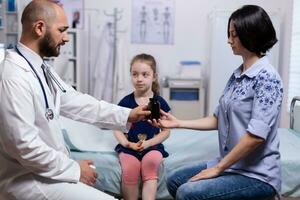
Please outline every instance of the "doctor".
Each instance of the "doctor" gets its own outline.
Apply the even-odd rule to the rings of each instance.
[[[43,57],[59,56],[60,47],[68,41],[67,29],[68,29],[67,19],[63,10],[59,5],[47,0],[33,0],[24,10],[21,20],[23,29],[20,42],[14,50],[9,50],[4,61],[0,66],[0,195],[0,199],[42,200],[43,199],[63,200],[102,199],[108,200],[114,198],[91,187],[95,182],[97,174],[91,166],[93,161],[87,160],[75,161],[70,158],[63,139],[59,122],[59,115],[96,125],[95,126],[128,131],[128,123],[144,119],[150,112],[141,107],[132,110],[107,103],[103,101],[98,101],[92,97],[78,92],[64,83],[53,70],[43,63]]]

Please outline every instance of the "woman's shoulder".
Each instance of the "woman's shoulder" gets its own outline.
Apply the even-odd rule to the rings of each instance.
[[[269,91],[270,92],[275,90],[281,93],[283,93],[283,83],[281,78],[279,74],[275,68],[270,64],[269,65],[265,65],[259,72],[256,76],[254,80],[255,82],[254,89],[261,89],[265,91]]]
[[[255,78],[253,79],[256,83],[269,82],[275,82],[281,83],[282,81],[280,76],[277,70],[272,64],[267,56],[263,56],[265,57],[260,58],[250,69],[249,73],[251,80],[253,76]]]
[[[265,65],[256,76],[258,81],[264,80],[265,81],[276,81],[277,83],[281,83],[282,81],[280,76],[278,72],[273,65],[269,64],[267,65]]]

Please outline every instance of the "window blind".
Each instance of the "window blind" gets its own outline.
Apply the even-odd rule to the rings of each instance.
[[[300,96],[300,1],[296,0],[294,0],[293,11],[292,33],[291,44],[291,48],[289,74],[288,95],[288,108],[289,108],[291,101],[294,96]]]

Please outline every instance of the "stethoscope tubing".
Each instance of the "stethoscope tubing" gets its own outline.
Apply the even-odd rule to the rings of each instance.
[[[29,65],[31,69],[32,69],[38,80],[42,90],[43,94],[46,107],[46,112],[49,108],[49,106],[46,93],[45,90],[45,89],[41,80],[37,72],[32,65],[27,59],[19,50],[16,46],[15,48],[17,53],[24,58]]]
[[[53,80],[63,93],[67,92],[66,91],[64,88],[56,78],[51,72],[50,70],[47,70],[47,72],[51,79]]]

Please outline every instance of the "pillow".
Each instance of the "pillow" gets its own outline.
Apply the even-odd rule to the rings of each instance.
[[[71,150],[83,151],[106,152],[114,152],[114,148],[118,143],[113,134],[113,130],[105,130],[89,124],[72,120],[71,119],[60,116],[60,121],[63,129],[62,130],[66,144],[68,145]]]
[[[68,136],[68,133],[66,129],[62,129],[62,132],[64,140],[69,149],[69,150],[74,151],[81,151],[75,147],[70,140]]]

